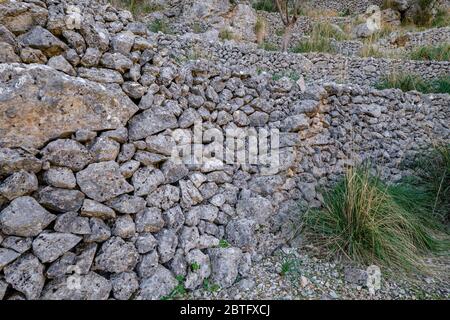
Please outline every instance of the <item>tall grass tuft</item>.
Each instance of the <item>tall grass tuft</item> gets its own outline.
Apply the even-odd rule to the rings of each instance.
[[[419,60],[450,61],[450,42],[445,44],[441,44],[436,46],[424,46],[416,48],[415,50],[411,52],[410,57],[413,60]]]
[[[312,210],[306,213],[304,219],[306,228],[319,245],[324,246],[332,252],[337,252],[345,255],[352,259],[365,264],[375,264],[396,269],[417,270],[425,270],[421,255],[426,252],[448,249],[448,241],[439,239],[438,224],[423,206],[418,205],[417,195],[408,188],[399,185],[390,187],[384,184],[378,177],[371,175],[367,168],[350,168],[343,179],[332,190],[324,195],[325,205],[324,210]]]
[[[445,93],[450,94],[450,75],[444,76],[439,77],[432,80],[426,80],[417,75],[413,74],[398,73],[393,73],[380,80],[381,81],[374,86],[378,89],[382,89],[397,88],[403,91],[410,91],[415,90],[426,94],[431,93]]]
[[[270,12],[277,12],[277,8],[275,2],[275,0],[258,0],[253,4],[253,8],[256,10],[258,10]]]
[[[450,221],[450,144],[445,144],[441,143],[436,145],[430,153],[421,156],[416,162],[413,168],[414,168],[416,179],[415,184],[421,187],[430,200],[430,206],[433,212],[444,220]]]

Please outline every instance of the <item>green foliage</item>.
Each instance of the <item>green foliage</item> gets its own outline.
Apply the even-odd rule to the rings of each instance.
[[[278,51],[278,47],[274,44],[266,42],[263,42],[263,43],[259,45],[259,49],[260,48],[267,51]]]
[[[446,61],[450,61],[450,43],[445,44],[441,44],[437,46],[424,46],[416,48],[415,50],[411,52],[410,57],[413,60],[423,60]]]
[[[162,11],[164,8],[164,6],[156,4],[150,4],[146,1],[142,0],[110,0],[110,1],[114,7],[115,6],[121,7],[128,10],[135,16],[145,15],[153,12]]]
[[[292,50],[292,52],[297,53],[319,52],[328,53],[336,53],[334,48],[331,43],[331,39],[327,38],[323,38],[315,39],[311,38],[298,43]]]
[[[171,34],[172,32],[167,22],[161,19],[157,19],[151,23],[149,27],[150,31],[156,33],[161,32],[165,34]]]
[[[203,282],[203,287],[206,291],[211,292],[216,292],[220,290],[220,285],[216,284],[212,284],[209,279],[205,279]]]
[[[431,26],[435,28],[445,27],[450,26],[450,14],[448,10],[442,9],[438,9],[438,10],[433,19],[431,23]]]
[[[258,10],[270,12],[277,12],[277,7],[274,0],[258,0],[253,4],[253,8],[256,10]]]
[[[229,242],[227,240],[223,239],[222,238],[219,242],[219,247],[222,248],[229,248],[230,246]]]
[[[317,52],[332,53],[336,53],[336,51],[332,44],[332,39],[339,41],[348,40],[350,37],[337,26],[329,23],[318,23],[314,25],[312,30],[308,39],[302,40],[292,49],[293,52],[298,53]]]
[[[421,255],[426,252],[436,252],[450,248],[448,238],[442,235],[439,224],[429,210],[425,195],[419,190],[409,185],[401,185],[387,186],[378,177],[371,175],[369,169],[365,168],[350,168],[344,178],[330,191],[325,196],[325,208],[321,210],[309,210],[304,217],[305,226],[312,238],[332,252],[338,252],[366,265],[374,264],[408,270],[425,270]]]
[[[179,275],[175,277],[178,282],[177,286],[172,290],[170,294],[161,298],[161,300],[170,300],[178,298],[182,298],[186,293],[187,292],[185,287],[184,285],[185,279],[183,276]]]
[[[416,179],[412,183],[416,186],[422,189],[429,200],[430,208],[432,212],[442,218],[442,220],[449,220],[450,216],[450,144],[441,144],[436,145],[431,152],[420,156],[414,164],[413,167]]]
[[[192,263],[190,267],[192,272],[198,271],[200,269],[200,265],[196,262]]]
[[[410,91],[415,90],[426,94],[431,93],[446,93],[450,94],[450,76],[444,76],[437,78],[433,80],[425,80],[419,76],[412,74],[395,74],[395,73],[386,77],[374,86],[378,89],[398,88],[404,91]]]
[[[226,29],[222,29],[219,33],[219,38],[222,40],[232,40],[234,39],[234,35],[231,30],[224,28]]]
[[[290,79],[294,81],[296,81],[300,79],[300,75],[295,71],[293,71],[289,72],[277,73],[272,76],[272,80],[277,81],[284,77],[288,77]]]

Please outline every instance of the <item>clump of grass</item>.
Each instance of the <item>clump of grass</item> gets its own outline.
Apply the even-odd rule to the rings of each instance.
[[[219,242],[219,247],[222,248],[229,248],[231,246],[229,242],[227,240],[223,239],[222,238]]]
[[[425,270],[421,255],[426,252],[434,252],[448,248],[448,241],[440,240],[437,229],[437,222],[433,221],[433,216],[419,204],[415,193],[411,192],[411,188],[398,185],[390,187],[384,184],[378,177],[371,175],[368,168],[350,168],[343,179],[329,192],[325,194],[325,208],[321,210],[312,210],[306,213],[304,219],[307,229],[317,242],[333,252],[337,252],[345,255],[354,260],[367,265],[374,264],[400,269],[413,270]]]
[[[450,26],[450,11],[442,8],[440,10],[439,8],[433,19],[431,23],[431,26],[437,28]]]
[[[374,86],[378,89],[382,89],[397,88],[403,91],[410,91],[415,90],[426,94],[433,93],[446,93],[450,94],[450,76],[442,76],[437,78],[433,80],[425,80],[419,76],[414,74],[407,74],[401,73],[399,74],[393,73],[382,79],[382,80]]]
[[[185,279],[183,276],[179,275],[175,277],[178,282],[177,286],[173,289],[169,295],[165,296],[162,297],[161,300],[170,300],[178,298],[182,298],[186,293],[187,292],[185,287],[184,285]]]
[[[424,46],[417,48],[411,52],[410,57],[413,60],[423,60],[446,61],[450,61],[450,43],[445,44],[441,44],[437,46]]]
[[[196,271],[200,270],[200,266],[197,262],[193,262],[195,263],[192,263],[190,267],[191,271],[195,272]]]
[[[234,39],[234,35],[232,31],[226,28],[220,30],[219,34],[219,38],[222,40],[232,40]]]
[[[129,10],[135,17],[138,16],[145,15],[154,12],[162,11],[164,8],[164,6],[157,4],[150,4],[146,1],[140,0],[110,0],[111,4],[114,6],[120,7]]]
[[[277,12],[277,8],[274,0],[258,0],[253,4],[253,8],[256,10],[258,10],[270,12]]]
[[[292,52],[297,53],[319,52],[328,53],[335,53],[335,49],[332,45],[331,39],[327,38],[320,38],[316,39],[312,38],[308,38],[310,39],[303,40],[295,46],[292,50]]]
[[[375,45],[371,44],[364,44],[360,52],[360,56],[363,57],[369,57],[380,58],[384,57],[384,55]]]
[[[161,19],[157,19],[151,23],[149,27],[150,31],[156,33],[161,32],[165,34],[170,34],[172,33],[170,27],[167,23],[167,22]]]
[[[279,49],[275,44],[267,42],[264,42],[260,44],[259,47],[260,48],[267,51],[278,51]]]
[[[294,81],[298,81],[300,79],[300,75],[295,71],[289,71],[291,72],[286,72],[276,73],[272,75],[272,80],[277,81],[284,77],[288,77],[290,79]]]
[[[417,178],[414,184],[421,187],[429,198],[430,206],[433,212],[444,220],[449,220],[450,216],[450,144],[444,144],[442,143],[437,145],[428,153],[419,157],[413,167]]]
[[[220,290],[220,285],[212,283],[211,282],[209,279],[205,279],[203,282],[203,286],[204,290],[205,290],[212,293]]]
[[[348,40],[349,36],[338,27],[329,23],[318,23],[314,25],[309,38],[301,41],[298,45],[293,48],[292,51],[298,53],[316,52],[333,53],[337,53],[332,43],[332,39],[339,41]]]
[[[257,43],[260,44],[264,42],[264,40],[266,32],[266,22],[264,18],[259,16],[258,15],[257,20],[255,26],[255,34],[257,39]]]

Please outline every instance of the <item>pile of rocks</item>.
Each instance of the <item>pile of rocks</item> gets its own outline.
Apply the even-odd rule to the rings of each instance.
[[[230,287],[238,277],[246,278],[251,265],[291,238],[299,203],[309,206],[320,206],[322,198],[315,187],[334,181],[347,165],[367,159],[383,159],[386,177],[394,179],[403,173],[396,168],[398,160],[429,146],[433,138],[449,139],[448,115],[449,95],[428,96],[391,90],[377,91],[365,87],[332,85],[307,87],[286,77],[276,81],[266,73],[258,75],[243,68],[204,60],[184,61],[177,59],[177,45],[165,47],[142,23],[134,22],[129,12],[115,9],[103,1],[32,0],[0,4],[0,102],[0,299],[158,299],[168,295],[181,281],[187,289],[199,288],[205,280],[224,288]],[[254,135],[264,129],[279,132],[278,162],[269,168],[261,161],[256,163],[218,162],[214,150],[221,142],[211,139],[211,132]],[[191,136],[194,144],[208,146],[200,156],[204,161],[175,161],[178,147],[192,146]],[[201,120],[205,133],[196,141],[196,126]],[[252,153],[245,141],[238,149]]]

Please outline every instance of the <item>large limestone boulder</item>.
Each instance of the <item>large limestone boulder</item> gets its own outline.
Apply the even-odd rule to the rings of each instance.
[[[7,1],[6,3],[0,3],[0,19],[1,23],[7,27],[11,31],[17,35],[26,32],[36,25],[45,26],[47,22],[48,15],[48,11],[44,8],[38,5],[31,3],[19,1],[15,2],[11,1]]]
[[[128,120],[139,108],[125,95],[121,91],[109,89],[98,83],[83,79],[66,75],[47,66],[40,65],[8,64],[0,64],[0,147],[40,148],[48,141],[81,129],[97,131],[117,128],[125,125]]]

